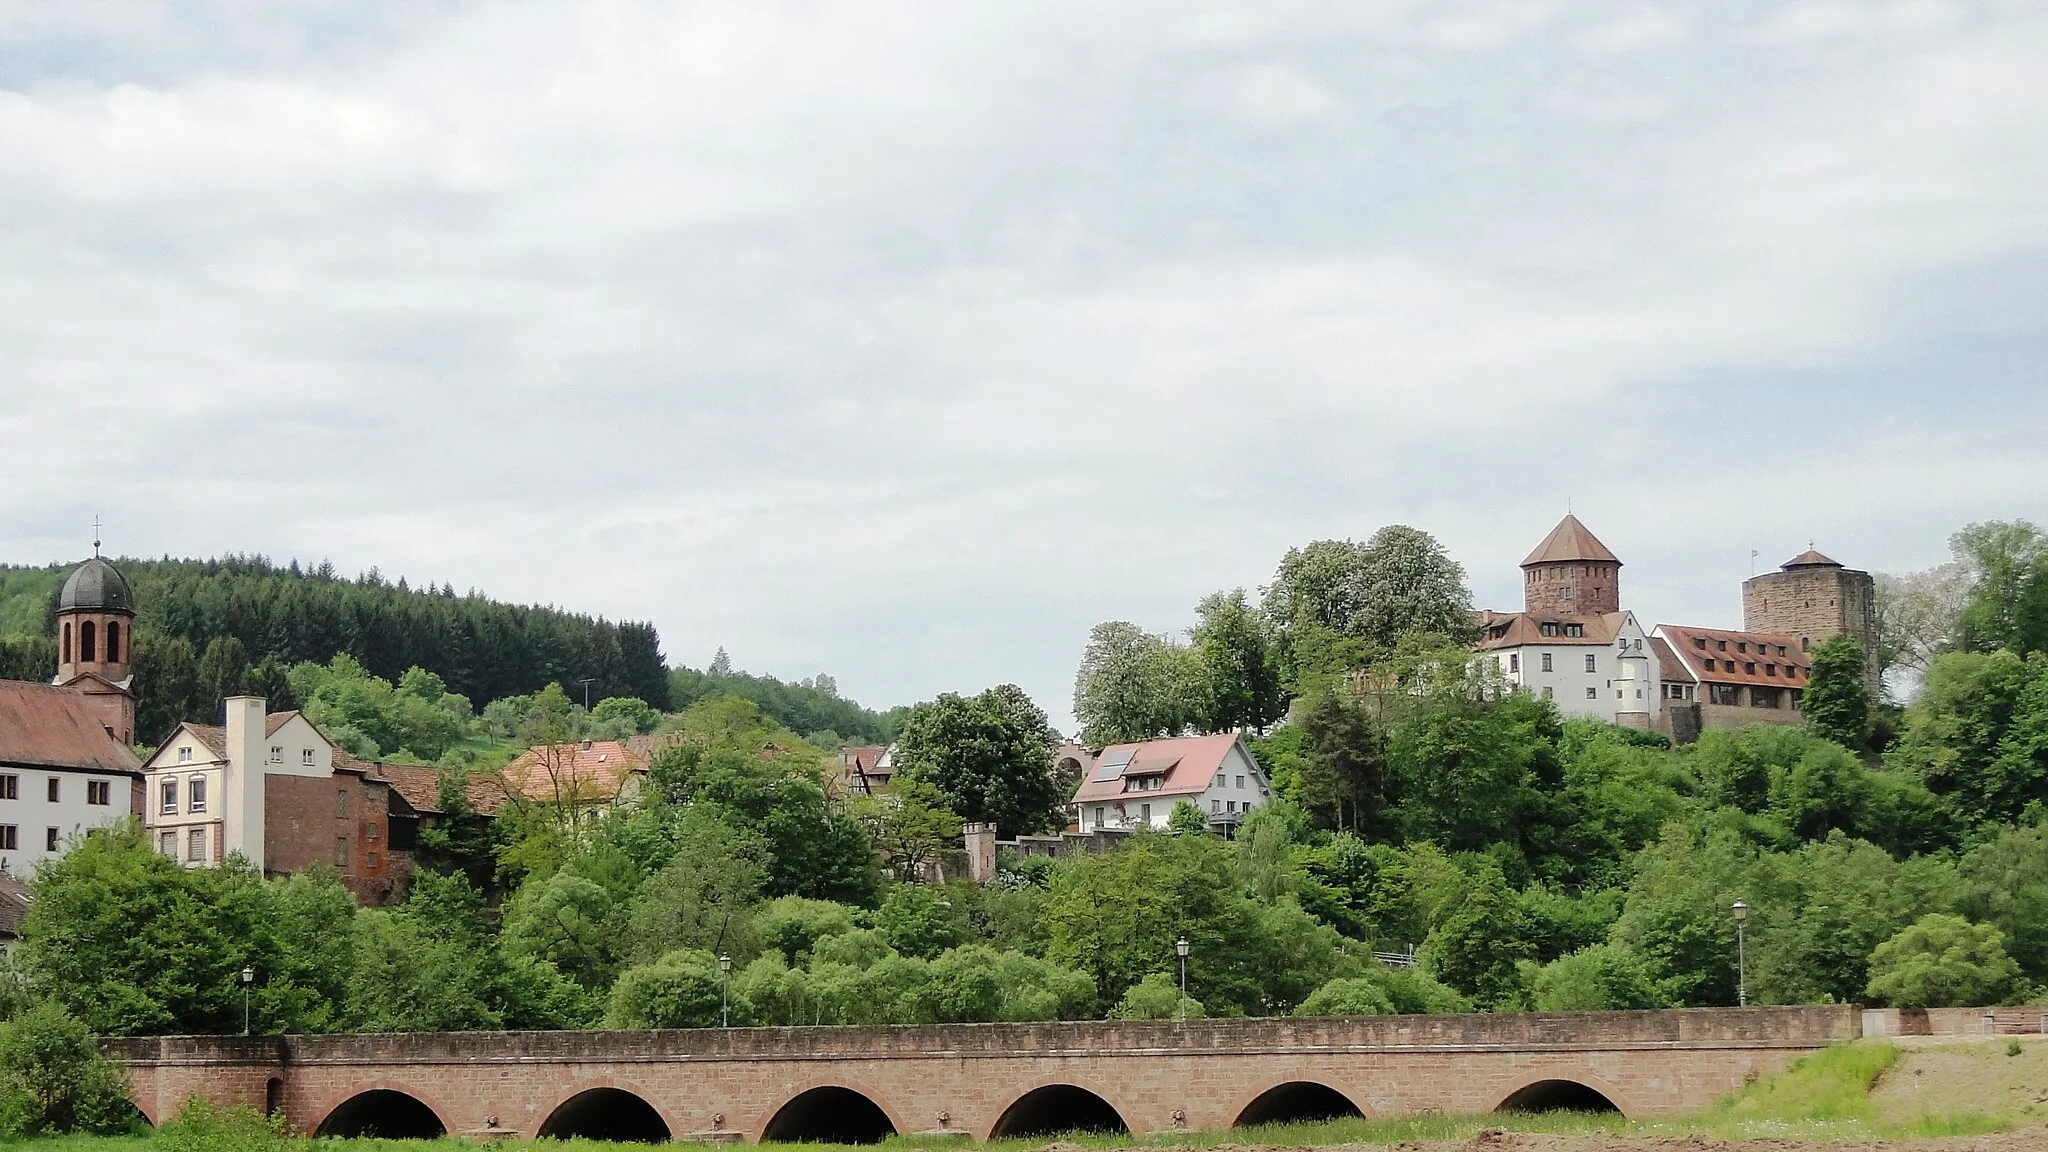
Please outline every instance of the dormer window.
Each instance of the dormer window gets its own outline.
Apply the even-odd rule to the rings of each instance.
[[[1746,642],[1738,641],[1736,647],[1738,652],[1743,653],[1748,653],[1748,646]]]
[[[1575,623],[1565,625],[1565,634],[1570,637],[1582,637],[1584,634],[1583,625]]]
[[[1727,649],[1727,640],[1716,640],[1716,650],[1725,652]]]
[[[1554,637],[1560,635],[1561,631],[1561,626],[1558,622],[1546,621],[1541,624],[1540,629],[1542,635],[1548,637]]]
[[[1697,649],[1705,650],[1708,643],[1706,637],[1695,637],[1693,641]]]

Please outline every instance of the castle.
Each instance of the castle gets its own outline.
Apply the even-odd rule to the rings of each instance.
[[[1744,627],[1732,630],[1661,624],[1647,631],[1621,603],[1620,559],[1569,513],[1523,563],[1525,602],[1522,612],[1479,612],[1478,657],[1506,683],[1554,701],[1560,712],[1662,733],[1688,743],[1704,728],[1732,727],[1747,723],[1798,723],[1801,698],[1810,676],[1812,646],[1836,635],[1849,634],[1865,649],[1865,682],[1874,695],[1878,688],[1874,581],[1868,573],[1851,569],[1813,550],[1743,584]]]

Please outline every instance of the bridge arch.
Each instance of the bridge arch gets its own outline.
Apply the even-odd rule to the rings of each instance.
[[[1237,1108],[1232,1127],[1245,1127],[1279,1123],[1323,1121],[1351,1117],[1364,1117],[1365,1111],[1346,1094],[1321,1082],[1308,1080],[1291,1080],[1272,1085]]]
[[[1502,1098],[1490,1111],[1535,1112],[1573,1111],[1581,1112],[1631,1114],[1632,1110],[1624,1107],[1619,1094],[1601,1078],[1578,1070],[1534,1077]]]
[[[673,1139],[675,1128],[642,1088],[612,1082],[582,1084],[553,1108],[534,1134],[540,1138],[569,1139],[575,1138],[622,1143],[667,1143]]]
[[[365,1136],[396,1139],[437,1138],[449,1134],[449,1128],[441,1111],[427,1102],[424,1094],[402,1084],[379,1082],[355,1092],[328,1111],[312,1131],[315,1136],[352,1138]]]
[[[982,1139],[1039,1137],[1071,1132],[1091,1132],[1128,1133],[1132,1130],[1122,1111],[1096,1086],[1086,1086],[1071,1079],[1052,1079],[1028,1088],[1001,1111]]]
[[[769,1116],[756,1136],[756,1142],[767,1141],[795,1143],[824,1142],[844,1144],[873,1144],[907,1130],[899,1117],[881,1101],[881,1095],[869,1087],[846,1080],[826,1080],[812,1083],[795,1092]]]

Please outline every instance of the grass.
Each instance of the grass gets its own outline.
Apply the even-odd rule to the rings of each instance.
[[[1871,1098],[1871,1092],[1899,1061],[1900,1049],[1885,1041],[1865,1040],[1829,1048],[1797,1060],[1781,1075],[1756,1081],[1701,1114],[1676,1120],[1644,1122],[1642,1130],[1678,1134],[1700,1133],[1729,1139],[1774,1138],[1817,1140],[1966,1136],[2004,1130],[2011,1121],[1971,1112],[1947,1114],[1924,1113],[1906,1120],[1881,1118]]]

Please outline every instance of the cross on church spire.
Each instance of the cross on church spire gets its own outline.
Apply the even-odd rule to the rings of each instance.
[[[93,542],[95,558],[99,558],[101,549],[101,530],[102,526],[100,518],[96,513],[94,520],[94,538]]]

